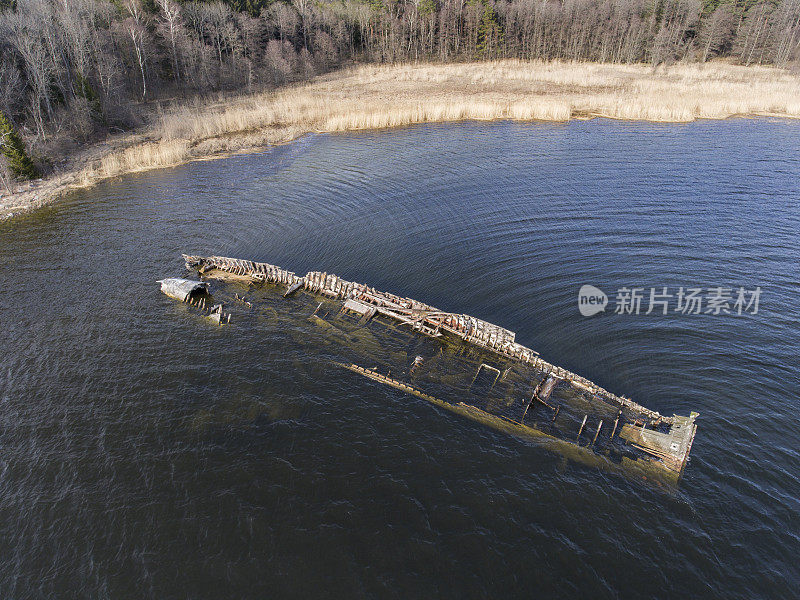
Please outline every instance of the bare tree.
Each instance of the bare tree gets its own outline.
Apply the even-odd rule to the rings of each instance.
[[[141,100],[145,99],[147,94],[147,79],[145,65],[145,61],[144,38],[146,30],[144,24],[145,19],[144,14],[138,0],[126,0],[125,7],[130,17],[125,21],[125,28],[132,42],[140,72],[142,84]]]
[[[775,40],[774,63],[782,66],[793,60],[800,58],[800,0],[784,0],[776,11],[773,36]]]
[[[16,190],[14,183],[14,179],[5,156],[0,153],[0,182],[8,194],[13,194]],[[0,141],[0,146],[2,146],[2,141]]]
[[[15,49],[23,62],[29,89],[29,109],[38,133],[42,139],[46,139],[45,124],[46,119],[52,116],[53,112],[50,94],[50,84],[53,73],[53,66],[39,31],[34,28],[35,21],[21,8],[9,15],[6,21],[10,43]]]
[[[218,90],[254,89],[258,82],[280,85],[351,60],[378,61],[492,59],[502,57],[662,64],[691,59],[706,61],[718,56],[732,56],[745,64],[766,63],[784,66],[800,63],[800,0],[761,0],[719,4],[711,13],[702,11],[703,0],[405,0],[370,1],[360,0],[207,0],[201,1],[152,0],[156,14],[149,13],[141,0],[18,0],[12,3],[0,1],[0,108],[12,116],[22,132],[35,130],[35,141],[52,141],[53,135],[88,136],[118,118],[114,126],[133,123],[144,109],[134,100],[152,100],[176,93],[190,94]],[[232,8],[247,4],[249,14]]]
[[[157,5],[161,11],[161,15],[168,29],[171,52],[173,75],[175,81],[180,81],[180,72],[178,62],[177,44],[176,39],[178,34],[180,15],[180,9],[179,5],[171,0],[156,0]]]
[[[740,47],[739,51],[741,58],[746,65],[762,61],[769,52],[770,18],[774,8],[764,1],[752,7],[749,11],[740,28]]]
[[[704,20],[698,35],[698,41],[702,49],[701,61],[706,62],[709,57],[720,52],[725,46],[731,42],[734,34],[736,23],[736,19],[728,6],[724,5],[720,5],[709,17]]]
[[[289,6],[281,2],[276,2],[263,12],[263,17],[273,24],[277,30],[279,42],[283,43],[294,36],[299,24],[299,14]]]
[[[294,62],[293,50],[288,42],[281,43],[279,40],[269,40],[265,53],[265,61],[271,72],[273,80],[276,85],[281,85],[287,81],[293,69],[292,61]]]
[[[312,4],[311,0],[291,0],[293,5],[300,17],[300,24],[303,40],[303,47],[308,50],[308,20],[310,11]]]
[[[0,62],[0,112],[7,114],[14,114],[22,101],[24,85],[23,77],[19,70],[14,63],[4,57]]]
[[[685,57],[692,40],[687,34],[696,27],[702,8],[699,0],[670,0],[664,7],[659,28],[652,45],[651,59],[654,66],[664,63],[670,64],[674,61]]]
[[[8,160],[2,151],[7,135],[6,133],[0,133],[0,182],[9,194],[15,193],[14,178],[10,168]]]

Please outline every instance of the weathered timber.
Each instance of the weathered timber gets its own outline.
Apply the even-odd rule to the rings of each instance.
[[[537,398],[545,404],[545,405],[549,406],[546,401],[550,396],[552,392],[556,386],[561,380],[551,374],[544,383],[541,388],[537,393]]]
[[[620,412],[615,419],[611,434],[609,439],[613,439],[614,435],[616,431],[621,414],[621,410]]]
[[[680,472],[687,462],[696,431],[695,421],[699,413],[691,412],[689,417],[674,416],[674,422],[667,433],[635,426],[627,423],[621,427],[619,437],[645,452],[658,458],[673,470]]]
[[[598,437],[601,430],[603,424],[603,420],[600,420],[594,437],[592,443],[593,446]]]
[[[287,297],[291,295],[295,292],[302,287],[303,283],[302,281],[296,281],[290,285],[287,290],[282,296]]]
[[[418,368],[422,365],[424,361],[424,357],[417,355],[419,356],[416,356],[414,361],[409,371],[409,375],[413,375]]]
[[[376,290],[366,285],[348,281],[320,272],[310,272],[301,278],[274,265],[227,257],[183,255],[187,268],[198,270],[201,275],[213,274],[214,270],[250,278],[253,282],[284,283],[291,285],[300,281],[304,289],[344,301],[353,299],[376,308],[378,313],[410,326],[415,330],[430,337],[439,337],[442,331],[454,335],[469,343],[509,359],[520,361],[568,382],[575,387],[588,391],[622,407],[645,416],[655,425],[662,423],[671,423],[673,418],[648,409],[625,397],[615,395],[583,377],[544,361],[535,351],[516,342],[514,332],[465,314],[449,313],[415,300]]]
[[[634,460],[624,456],[619,464],[608,460],[590,449],[554,436],[540,429],[526,425],[506,417],[493,414],[472,405],[461,402],[452,403],[437,398],[403,382],[377,372],[375,369],[368,369],[352,363],[334,363],[339,366],[379,383],[384,384],[406,393],[422,399],[438,407],[518,438],[533,441],[545,447],[580,463],[613,471],[628,475],[640,474],[649,478],[653,477],[668,483],[677,483],[680,474],[673,470],[664,470],[653,464]]]
[[[481,370],[484,369],[494,372],[496,374],[491,387],[493,388],[501,374],[500,370],[484,363],[481,363],[477,370],[475,375],[470,385],[474,384],[479,375]]]
[[[376,313],[377,309],[373,306],[365,304],[352,298],[348,298],[344,303],[344,309],[351,311],[366,317],[371,317]]]
[[[584,428],[585,427],[588,416],[589,415],[585,415],[584,417],[578,433],[577,436],[578,440],[579,439]]]
[[[535,397],[535,391],[534,393],[524,406],[523,414],[522,415],[520,419],[520,423],[524,423],[525,417],[533,400]]]
[[[468,315],[446,312],[416,300],[377,290],[364,284],[347,281],[326,272],[309,272],[302,277],[274,265],[227,257],[183,255],[187,268],[197,270],[203,277],[229,274],[256,283],[285,284],[292,291],[300,289],[341,301],[342,309],[361,314],[363,323],[376,314],[392,319],[426,336],[437,338],[444,334],[462,339],[465,343],[495,354],[502,360],[516,361],[530,366],[544,374],[532,397],[554,410],[553,421],[557,417],[560,406],[554,407],[547,402],[556,386],[563,381],[578,389],[590,393],[593,400],[601,400],[618,408],[619,412],[611,433],[613,439],[619,419],[639,422],[644,426],[636,428],[626,422],[618,434],[620,438],[660,461],[669,469],[679,472],[686,463],[696,430],[696,412],[690,417],[666,416],[645,407],[624,396],[615,395],[583,377],[545,361],[533,350],[517,342],[515,332]],[[665,447],[659,435],[670,435],[670,443]],[[585,427],[585,418],[577,437]],[[670,433],[662,433],[659,429],[666,428]],[[496,384],[501,372],[493,367],[497,371]]]

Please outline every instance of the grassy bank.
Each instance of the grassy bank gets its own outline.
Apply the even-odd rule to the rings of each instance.
[[[241,96],[221,102],[196,103],[171,110],[142,132],[110,140],[75,157],[61,173],[0,200],[0,216],[45,203],[71,189],[88,186],[100,180],[127,173],[180,164],[193,159],[211,157],[288,141],[308,132],[332,132],[392,127],[429,122],[506,119],[565,121],[572,118],[602,117],[667,122],[687,122],[697,119],[720,119],[733,116],[768,115],[800,118],[800,77],[792,72],[768,67],[744,67],[721,63],[681,65],[655,69],[644,65],[623,65],[502,61],[489,63],[377,66],[360,66],[320,77],[308,83],[276,92]]]

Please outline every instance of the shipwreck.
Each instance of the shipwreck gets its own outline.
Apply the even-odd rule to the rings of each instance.
[[[410,298],[405,298],[323,272],[309,272],[301,276],[271,264],[225,257],[183,255],[186,267],[204,279],[215,279],[275,290],[282,297],[308,296],[316,307],[308,320],[326,330],[326,335],[347,337],[345,330],[356,331],[382,320],[397,331],[406,331],[431,342],[414,357],[380,368],[343,360],[335,363],[352,373],[422,399],[441,408],[519,438],[536,441],[582,463],[638,472],[676,483],[686,467],[695,436],[698,413],[667,416],[638,404],[628,397],[613,394],[588,379],[545,361],[537,352],[519,343],[514,332],[469,315],[447,312]],[[164,292],[191,303],[194,293],[207,293],[206,281],[176,284],[169,280]],[[368,353],[370,365],[379,359]],[[169,293],[179,284],[177,293]],[[244,300],[237,292],[235,300]]]

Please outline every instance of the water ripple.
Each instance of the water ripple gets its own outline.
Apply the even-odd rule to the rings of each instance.
[[[800,175],[798,124],[769,120],[738,120],[680,126],[603,121],[562,124],[463,123],[341,135],[317,135],[260,153],[120,178],[17,222],[0,224],[0,303],[5,345],[0,364],[0,558],[3,597],[453,597],[628,597],[791,598],[796,595],[800,472],[797,278]],[[667,414],[699,410],[702,420],[682,488],[671,491],[589,468],[432,407],[423,401],[330,369],[341,349],[316,347],[326,339],[295,315],[291,301],[263,298],[272,312],[237,310],[233,326],[218,329],[160,294],[154,280],[181,272],[180,252],[225,254],[274,262],[298,272],[317,268],[505,325],[545,357]],[[589,282],[612,294],[621,287],[762,286],[762,303],[758,315],[603,315],[583,319],[576,309],[577,290]]]

